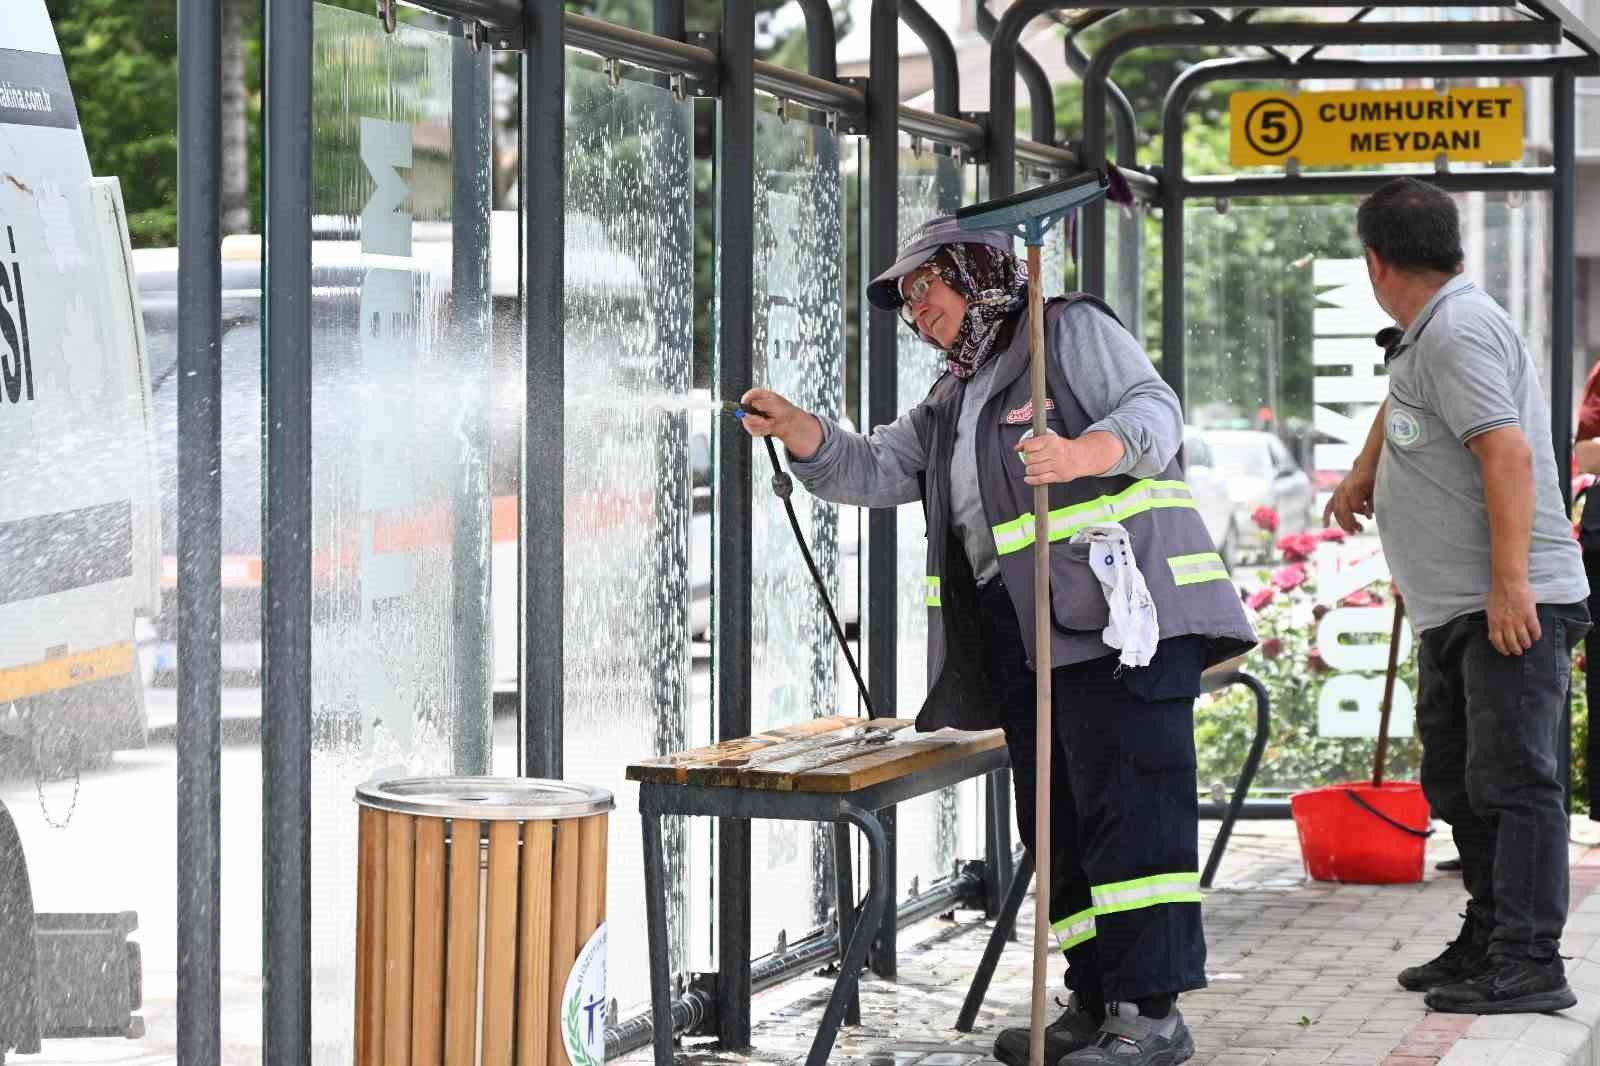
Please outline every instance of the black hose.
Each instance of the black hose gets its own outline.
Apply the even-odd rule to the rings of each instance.
[[[771,435],[764,439],[773,470],[772,486],[774,493],[782,502],[798,546],[815,585],[833,632],[851,670],[868,718],[877,718],[867,688],[838,618],[822,577],[809,550],[791,500],[793,488],[792,477],[782,469]],[[761,412],[748,408],[744,408],[760,416]]]

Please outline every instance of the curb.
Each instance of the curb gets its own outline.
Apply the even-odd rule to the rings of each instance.
[[[1558,1013],[1475,1016],[1431,1013],[1404,1036],[1399,1044],[1382,1061],[1380,1066],[1600,1066],[1600,1045],[1595,1032],[1600,1023],[1600,891],[1600,848],[1591,848],[1572,866],[1569,915],[1562,946],[1574,956],[1567,966],[1567,978],[1578,998],[1577,1006]]]

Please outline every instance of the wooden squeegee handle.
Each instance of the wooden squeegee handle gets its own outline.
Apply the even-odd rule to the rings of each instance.
[[[1030,1021],[1030,1066],[1044,1066],[1046,989],[1048,982],[1047,961],[1051,936],[1050,909],[1051,861],[1050,791],[1053,736],[1051,725],[1050,539],[1048,532],[1049,493],[1046,485],[1034,485],[1034,629],[1036,696],[1035,869],[1035,916],[1033,978]],[[1029,282],[1028,317],[1030,332],[1032,425],[1033,436],[1041,438],[1047,433],[1045,403],[1046,392],[1044,312],[1042,295],[1040,245],[1028,245]]]

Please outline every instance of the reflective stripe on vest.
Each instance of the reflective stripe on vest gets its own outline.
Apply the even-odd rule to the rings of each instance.
[[[1092,525],[1122,520],[1155,508],[1170,507],[1197,508],[1188,486],[1184,481],[1141,479],[1119,493],[1052,510],[1049,515],[1049,538],[1051,542],[1063,540]],[[1028,513],[993,527],[997,554],[1006,555],[1026,548],[1034,543],[1034,514]]]
[[[1053,924],[1052,929],[1057,939],[1059,949],[1064,952],[1096,936],[1095,915],[1095,907],[1090,907]]]
[[[1090,887],[1096,914],[1102,916],[1159,905],[1177,903],[1200,903],[1201,898],[1198,872],[1164,874]]]
[[[1213,551],[1170,557],[1166,560],[1172,572],[1175,585],[1182,586],[1211,581],[1223,581],[1230,580],[1230,576],[1220,556]]]
[[[941,580],[939,576],[926,576],[926,607],[941,607],[940,589]]]

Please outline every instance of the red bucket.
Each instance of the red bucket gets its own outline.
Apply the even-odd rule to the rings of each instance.
[[[1332,785],[1292,795],[1291,810],[1298,832],[1303,860],[1309,877],[1314,880],[1366,884],[1416,883],[1422,880],[1426,840],[1431,833],[1429,804],[1416,782],[1392,782],[1375,789],[1369,782]]]

